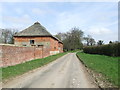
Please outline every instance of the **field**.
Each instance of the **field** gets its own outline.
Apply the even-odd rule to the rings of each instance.
[[[113,57],[102,55],[89,54],[78,52],[77,55],[83,62],[87,67],[97,72],[102,74],[103,76],[107,78],[107,80],[115,85],[119,86],[120,85],[118,81],[118,78],[119,78],[120,81],[120,77],[118,77],[118,66],[118,60],[120,60],[120,57]]]
[[[38,68],[53,61],[62,56],[66,54],[67,53],[62,53],[58,54],[46,57],[47,58],[38,59],[26,62],[26,63],[19,64],[14,66],[10,66],[5,68],[2,68],[2,78],[3,80],[8,79],[14,77],[18,75],[20,75],[31,70]]]

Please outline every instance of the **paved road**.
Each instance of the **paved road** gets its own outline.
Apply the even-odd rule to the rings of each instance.
[[[93,80],[90,78],[89,74],[88,74],[83,66],[76,56],[75,53],[70,53],[66,55],[49,64],[35,70],[27,73],[23,75],[18,77],[11,81],[5,84],[3,84],[4,89],[5,87],[10,88],[94,88],[97,86],[93,84]]]

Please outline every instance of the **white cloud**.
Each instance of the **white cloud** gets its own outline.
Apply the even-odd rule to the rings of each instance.
[[[107,28],[103,27],[91,27],[87,30],[87,34],[93,35],[92,36],[96,41],[101,40],[105,41],[103,42],[105,43],[109,43],[110,39],[111,41],[115,41],[118,40],[118,31],[111,30]]]
[[[80,13],[64,12],[60,13],[58,13],[57,17],[56,22],[53,26],[53,27],[57,27],[57,32],[65,32],[70,30],[71,28],[76,26],[77,27],[83,27],[85,25],[86,21],[81,17],[80,18]],[[55,29],[56,31],[56,28]]]
[[[104,35],[102,34],[107,35],[112,33],[112,31],[106,28],[102,27],[92,27],[87,31],[92,35]]]
[[[0,29],[2,26],[2,5],[0,3]]]
[[[20,8],[15,8],[16,13],[20,14],[24,14],[23,13],[23,11],[25,11]]]
[[[32,13],[40,15],[43,15],[47,13],[45,10],[42,10],[38,8],[33,8],[32,11]]]
[[[108,27],[114,25],[118,26],[118,19],[117,21],[111,22],[107,24]]]
[[[117,15],[117,10],[113,11],[114,10],[110,10],[115,6],[113,5],[109,6],[109,4],[102,4],[101,7],[94,4],[89,8],[86,8],[88,9],[80,12],[79,13],[80,9],[79,11],[80,8],[82,10],[80,6],[76,6],[76,8],[73,12],[73,10],[70,11],[57,13],[57,18],[56,22],[53,26],[53,27],[57,27],[57,33],[58,32],[65,32],[71,28],[75,26],[80,27],[81,30],[82,28],[84,32],[85,31],[86,34],[88,31],[87,27],[88,28],[90,29],[89,27],[91,26],[96,26],[96,28],[95,27],[91,28],[93,29],[97,29],[97,31],[93,31],[97,34],[100,34],[102,32],[106,33],[110,33],[112,32],[107,29],[103,27],[109,27],[113,25],[117,24],[118,21],[114,20],[113,19],[111,23],[111,18],[117,17],[118,13]],[[106,7],[108,5],[109,7],[107,9],[103,10],[103,7]],[[90,32],[89,30],[89,34],[91,32],[92,34],[92,30]],[[116,4],[114,3],[116,6],[117,4],[116,2]],[[56,28],[52,28],[55,29],[54,32],[56,29]],[[50,26],[52,27],[52,25]],[[107,11],[109,12],[106,12]]]
[[[11,16],[13,17],[9,16],[3,16],[2,18],[2,22],[3,26],[0,28],[13,28],[24,29],[22,28],[29,25],[33,22],[32,21],[29,15],[26,14],[20,17],[15,17]]]
[[[20,17],[15,17],[11,16],[13,17],[9,16],[3,16],[2,20],[3,18],[3,22],[6,21],[7,22],[14,23],[18,23],[27,24],[31,22],[31,17],[30,19],[29,15],[25,14],[27,15],[24,15]]]

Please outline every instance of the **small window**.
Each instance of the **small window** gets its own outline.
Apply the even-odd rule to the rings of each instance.
[[[30,44],[34,44],[34,40],[30,40]]]
[[[35,45],[31,44],[33,45],[30,46],[37,46]]]
[[[43,47],[43,45],[38,45],[38,47]]]

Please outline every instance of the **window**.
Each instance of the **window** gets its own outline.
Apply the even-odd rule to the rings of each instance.
[[[22,45],[25,46],[27,45]]]
[[[35,45],[31,44],[33,45],[30,46],[37,46]]]
[[[38,45],[38,47],[43,47],[43,45]]]
[[[30,44],[34,44],[34,40],[30,40]]]

